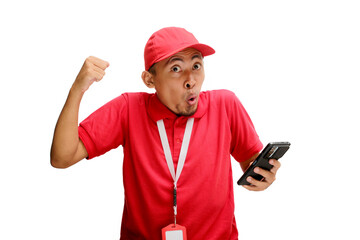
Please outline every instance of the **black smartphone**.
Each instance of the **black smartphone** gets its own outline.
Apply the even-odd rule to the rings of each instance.
[[[250,176],[259,181],[263,179],[263,176],[259,175],[254,172],[255,167],[259,167],[265,169],[265,170],[269,170],[273,167],[269,162],[270,159],[279,159],[286,153],[290,146],[290,142],[271,142],[265,147],[256,159],[248,168],[238,181],[237,184],[240,185],[250,185],[250,184],[246,179]]]

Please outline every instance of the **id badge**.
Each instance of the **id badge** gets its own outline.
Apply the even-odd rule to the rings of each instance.
[[[186,228],[180,225],[176,224],[176,227],[175,224],[170,224],[162,229],[162,240],[187,240],[186,232]]]

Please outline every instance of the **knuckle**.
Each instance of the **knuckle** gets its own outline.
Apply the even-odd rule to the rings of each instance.
[[[86,68],[85,70],[85,74],[88,75],[92,75],[93,74],[93,70],[90,68]]]
[[[90,66],[91,63],[87,60],[85,60],[83,68],[87,69],[90,68],[91,64]]]
[[[85,63],[88,65],[90,65],[92,62],[94,58],[93,56],[90,56],[86,58]]]

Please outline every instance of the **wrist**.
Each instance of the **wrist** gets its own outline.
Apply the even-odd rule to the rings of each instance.
[[[73,95],[81,96],[81,98],[84,94],[86,90],[84,90],[77,84],[75,83],[77,82],[74,82],[70,89],[70,94],[75,94]]]
[[[79,104],[85,92],[74,83],[70,89],[68,98],[72,100],[71,101],[79,102]]]

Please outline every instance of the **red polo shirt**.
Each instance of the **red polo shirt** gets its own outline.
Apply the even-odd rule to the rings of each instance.
[[[125,240],[143,239],[160,240],[162,228],[173,222],[173,181],[166,162],[156,122],[163,118],[175,167],[176,168],[186,124],[188,117],[178,116],[174,114],[159,101],[156,94],[140,93],[125,93],[101,107],[81,123],[79,127],[79,135],[87,150],[90,159],[102,154],[122,144],[124,153],[123,170],[123,178],[125,193],[125,200],[120,239]],[[234,215],[234,207],[233,184],[230,155],[240,162],[248,159],[262,149],[262,145],[249,117],[239,100],[232,92],[224,90],[200,92],[198,109],[193,116],[195,119],[184,167],[177,185],[177,197],[178,211],[177,222],[187,228],[188,239],[195,240],[211,239],[222,240],[235,240],[238,235]]]

